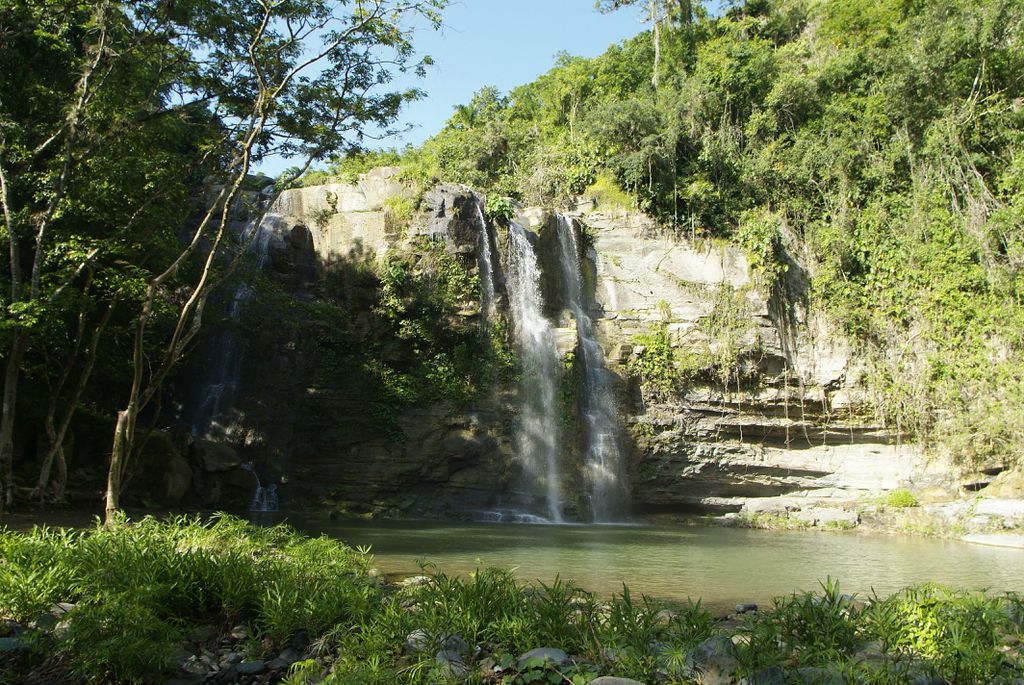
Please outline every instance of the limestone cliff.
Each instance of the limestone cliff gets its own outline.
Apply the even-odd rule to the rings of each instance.
[[[287,190],[271,210],[268,272],[272,297],[259,298],[242,323],[248,333],[240,399],[225,423],[224,435],[266,479],[281,480],[282,498],[291,503],[397,515],[466,515],[530,498],[520,488],[513,439],[517,416],[514,384],[496,362],[473,292],[453,296],[438,275],[452,271],[477,276],[481,225],[476,208],[483,200],[464,187],[442,185],[418,196],[398,180],[395,169],[378,169],[352,183]],[[589,307],[609,368],[618,376],[632,506],[636,515],[699,511],[781,511],[848,503],[900,487],[919,489],[952,484],[947,470],[926,460],[920,450],[874,422],[867,411],[857,361],[848,344],[802,304],[800,267],[794,259],[786,287],[766,296],[752,277],[744,254],[735,247],[668,237],[643,215],[582,207],[569,215],[585,246],[584,275]],[[552,251],[554,214],[544,209],[523,209],[516,218],[535,234],[548,315],[557,327],[560,348],[569,362],[577,341]],[[403,292],[391,279],[397,268],[400,283],[431,283],[448,293],[446,306],[416,310],[423,289]],[[578,481],[566,479],[568,514],[577,515]],[[401,398],[403,378],[422,379],[412,403]],[[564,460],[578,460],[572,427],[568,426]],[[505,286],[500,264],[495,275],[500,320]],[[424,327],[423,310],[437,330],[408,332],[409,325]],[[504,260],[502,228],[494,221],[498,255]],[[430,375],[450,366],[456,370],[440,381]],[[569,397],[563,422],[573,424],[572,401]],[[453,382],[465,391],[447,392]]]

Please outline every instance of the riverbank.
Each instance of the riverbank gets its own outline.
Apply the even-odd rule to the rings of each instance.
[[[614,683],[600,676],[631,678],[643,683],[721,683],[846,682],[853,678],[877,682],[1015,682],[1024,668],[1020,648],[1024,608],[1018,596],[917,587],[882,598],[849,597],[827,579],[818,592],[790,595],[767,606],[739,605],[727,616],[716,616],[697,603],[665,603],[622,590],[611,597],[600,597],[560,578],[549,584],[517,582],[509,571],[486,569],[464,578],[429,572],[394,584],[385,582],[368,555],[327,537],[309,538],[283,527],[261,528],[227,516],[202,524],[190,519],[146,520],[109,529],[0,534],[0,682],[202,683],[505,683]]]
[[[938,498],[904,489],[898,489],[881,496],[866,497],[856,500],[834,500],[809,497],[775,497],[748,500],[740,511],[707,518],[710,525],[771,530],[852,530],[872,534],[907,534],[1024,548],[1024,498],[1017,496],[987,496],[976,494],[955,498]],[[1019,485],[1011,494],[1019,495]]]

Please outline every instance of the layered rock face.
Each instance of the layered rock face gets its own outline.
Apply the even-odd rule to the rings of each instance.
[[[271,210],[268,271],[281,292],[281,303],[256,303],[241,324],[249,329],[240,394],[225,434],[266,481],[280,482],[282,502],[400,515],[459,516],[521,500],[514,445],[516,414],[515,382],[496,376],[464,403],[439,398],[412,406],[381,403],[381,379],[423,362],[415,337],[404,338],[400,322],[388,321],[381,295],[390,270],[425,279],[449,263],[476,274],[480,244],[479,198],[465,188],[442,185],[416,197],[391,169],[378,169],[350,184],[287,190]],[[617,376],[631,502],[635,514],[730,511],[764,512],[853,502],[867,493],[945,483],[947,472],[867,417],[857,366],[847,344],[801,307],[799,266],[790,270],[790,297],[766,297],[752,279],[745,256],[733,247],[694,244],[662,234],[647,218],[633,213],[588,210],[570,213],[577,233],[584,238],[583,279],[591,316],[607,365]],[[578,344],[559,271],[553,212],[530,208],[516,218],[534,233],[548,317],[556,324],[557,345],[568,360]],[[478,301],[466,301],[442,324],[461,336],[483,329]],[[505,284],[500,264],[494,273],[499,313],[507,320]],[[571,425],[566,432],[566,461],[578,459]],[[494,223],[498,256],[508,236]],[[568,513],[575,511],[570,491]]]
[[[730,246],[696,245],[663,235],[648,218],[633,213],[588,211],[575,214],[591,238],[588,260],[592,266],[594,311],[608,359],[623,379],[622,415],[631,435],[631,496],[637,512],[773,511],[855,501],[864,495],[905,487],[923,487],[947,482],[948,469],[926,460],[917,445],[900,443],[896,435],[865,416],[866,404],[857,366],[844,339],[831,334],[820,319],[809,319],[799,306],[791,306],[785,321],[773,313],[782,309],[763,295],[752,280],[744,253]],[[667,392],[643,382],[642,360],[653,353],[643,342],[659,329],[671,351],[674,373],[681,379]],[[550,220],[544,211],[530,211],[525,217],[538,228]]]

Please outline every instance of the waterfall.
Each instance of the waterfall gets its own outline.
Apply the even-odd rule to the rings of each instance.
[[[256,479],[257,486],[250,504],[250,511],[257,512],[277,512],[279,504],[276,484],[271,484],[267,486],[263,486],[254,468],[251,463],[243,463],[240,468],[253,474]]]
[[[239,346],[231,330],[225,330],[216,335],[209,357],[215,362],[201,385],[191,423],[193,435],[209,438],[214,437],[215,428],[225,433],[226,427],[219,423],[225,413],[234,408],[244,359],[243,349]],[[265,213],[260,220],[248,222],[240,234],[240,243],[249,254],[256,269],[262,269],[267,259],[269,244],[273,234],[273,228],[278,218],[275,214]],[[233,293],[227,311],[231,323],[237,323],[253,293],[246,283],[240,282]]]
[[[524,369],[520,388],[521,402],[521,418],[517,436],[517,450],[527,476],[544,494],[547,518],[553,522],[562,522],[562,512],[558,457],[560,445],[558,423],[557,384],[562,372],[552,324],[543,316],[540,288],[540,273],[534,248],[525,229],[514,222],[510,225],[507,281],[509,305]]]
[[[483,317],[485,324],[493,317],[495,306],[495,288],[489,228],[480,205],[480,203],[475,204],[478,219],[481,228],[480,233],[479,265],[482,293],[481,303]]]
[[[567,218],[559,214],[557,218],[557,234],[560,251],[560,260],[570,309],[575,317],[578,337],[579,359],[582,363],[583,383],[579,398],[580,410],[584,421],[586,481],[589,489],[593,520],[600,522],[621,520],[626,512],[626,495],[620,430],[615,395],[614,375],[605,368],[603,351],[595,337],[593,323],[585,308],[578,244],[573,226]]]

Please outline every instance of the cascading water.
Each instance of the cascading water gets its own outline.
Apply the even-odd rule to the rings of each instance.
[[[244,359],[243,351],[230,330],[224,330],[216,336],[211,354],[214,364],[202,384],[191,423],[193,435],[204,437],[218,437],[227,429],[218,422],[234,407]],[[268,212],[259,220],[249,222],[241,233],[240,242],[251,255],[255,267],[260,270],[266,262],[269,245],[278,216]],[[232,323],[237,323],[253,293],[248,285],[242,281],[232,295],[227,313]]]
[[[620,430],[615,396],[614,375],[605,368],[603,350],[595,338],[593,322],[585,309],[578,243],[571,221],[559,214],[557,218],[557,233],[560,251],[560,258],[569,306],[575,316],[583,377],[583,387],[579,398],[580,410],[584,420],[586,481],[589,489],[593,520],[599,522],[620,521],[626,514],[626,498]]]
[[[517,450],[527,476],[544,495],[547,519],[551,522],[562,522],[561,491],[558,458],[560,442],[559,437],[556,386],[562,371],[552,325],[543,315],[540,287],[540,272],[533,246],[525,229],[513,222],[510,226],[507,282],[509,305],[524,369],[521,384],[521,419],[517,437]]]
[[[491,320],[494,314],[496,298],[490,237],[490,231],[482,210],[479,204],[475,204],[478,219],[481,228],[480,233],[479,266],[482,294],[481,302],[483,317],[485,324]]]
[[[257,512],[277,512],[279,504],[276,484],[272,484],[265,486],[261,483],[259,477],[251,463],[243,463],[240,468],[253,474],[256,479],[256,489],[250,504],[250,511]]]

